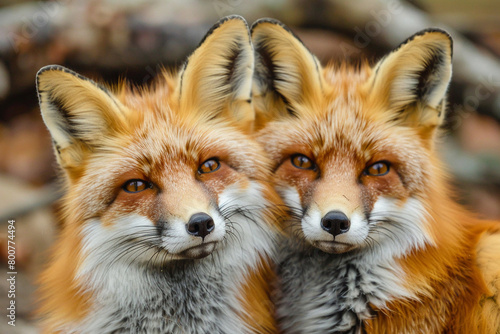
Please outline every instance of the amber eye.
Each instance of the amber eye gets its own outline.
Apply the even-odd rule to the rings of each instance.
[[[133,179],[125,182],[123,186],[124,191],[128,192],[129,193],[137,193],[150,188],[153,186],[148,182],[144,180],[138,179]]]
[[[199,166],[198,171],[200,174],[204,174],[213,172],[219,169],[220,167],[220,163],[217,159],[213,158],[207,160]]]
[[[371,165],[365,169],[365,174],[372,176],[381,176],[385,175],[389,172],[390,168],[390,166],[388,162],[384,161],[380,161]]]
[[[300,154],[296,154],[291,157],[291,161],[292,165],[300,169],[302,169],[311,170],[315,168],[315,164],[307,156]]]

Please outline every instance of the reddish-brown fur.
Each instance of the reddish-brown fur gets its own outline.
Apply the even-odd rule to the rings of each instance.
[[[104,228],[112,229],[119,219],[133,213],[157,222],[166,217],[175,217],[187,221],[196,212],[207,212],[209,205],[217,205],[221,193],[230,186],[237,184],[242,189],[248,188],[251,181],[260,185],[270,206],[263,213],[267,219],[269,231],[279,231],[277,216],[281,214],[281,201],[270,184],[270,164],[259,145],[248,134],[248,118],[254,118],[243,110],[252,111],[248,99],[239,95],[231,98],[229,87],[214,88],[213,83],[229,85],[221,75],[220,62],[233,60],[224,56],[229,50],[228,38],[249,43],[248,29],[241,18],[230,18],[214,31],[189,59],[189,65],[179,74],[162,73],[153,87],[131,88],[126,82],[114,88],[109,95],[92,82],[60,67],[43,69],[38,76],[38,87],[44,118],[54,138],[57,158],[65,173],[67,193],[63,200],[63,227],[61,235],[53,248],[51,262],[40,278],[41,305],[38,314],[42,319],[45,333],[53,333],[66,324],[77,323],[89,314],[89,308],[95,297],[77,274],[82,265],[82,234],[87,220],[97,217]],[[246,280],[241,287],[241,298],[244,309],[240,315],[256,333],[276,333],[271,302],[269,298],[272,275],[270,260],[267,255],[262,255],[259,264],[244,273]],[[53,106],[46,100],[51,100],[72,117],[65,125],[78,121],[73,138],[68,141],[64,132],[54,125]],[[152,183],[151,187],[137,193],[124,192],[123,186],[126,180],[139,179]],[[220,161],[221,166],[216,173],[204,174],[195,172],[203,162],[214,157]],[[242,51],[247,58],[253,54]],[[251,75],[251,67],[245,69]],[[252,51],[249,44],[245,48]]]
[[[456,204],[454,192],[448,186],[448,178],[436,151],[437,128],[443,121],[445,102],[436,100],[435,96],[429,96],[429,106],[416,98],[410,90],[404,91],[419,74],[421,64],[432,48],[441,48],[442,54],[447,54],[446,62],[451,62],[451,44],[448,36],[441,32],[432,31],[419,34],[373,68],[365,63],[358,66],[330,65],[323,69],[303,45],[279,23],[263,21],[253,27],[253,41],[260,53],[276,68],[287,68],[282,72],[276,72],[267,80],[275,80],[273,86],[264,80],[254,87],[256,99],[258,137],[273,161],[278,189],[294,188],[298,194],[302,208],[306,210],[313,204],[323,215],[335,205],[348,215],[355,210],[370,212],[379,196],[395,199],[402,207],[410,197],[417,198],[423,203],[427,214],[425,228],[432,242],[424,247],[412,250],[396,261],[404,269],[404,287],[418,298],[393,300],[382,309],[375,308],[376,315],[365,323],[366,333],[500,333],[500,245],[500,222],[479,221],[473,214]],[[363,171],[372,164],[381,160],[391,162],[391,172],[382,176],[367,176]],[[304,154],[318,167],[314,170],[305,170],[294,167],[289,158],[295,154]],[[292,235],[302,234],[299,223],[291,228]],[[449,80],[449,69],[442,69],[443,81]],[[265,75],[269,72],[261,69],[260,74]]]

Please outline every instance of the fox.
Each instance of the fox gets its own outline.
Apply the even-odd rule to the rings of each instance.
[[[446,95],[452,72],[452,37],[443,30],[432,28],[417,32],[372,66],[368,61],[331,63],[323,67],[318,60],[289,28],[277,20],[263,18],[252,25],[251,34],[255,52],[253,94],[255,113],[255,135],[273,162],[275,186],[288,209],[289,218],[283,222],[285,235],[278,247],[277,286],[274,295],[278,328],[284,333],[500,333],[500,222],[481,220],[458,204],[445,167],[439,156],[439,146],[447,106]]]
[[[59,65],[51,65],[41,68],[36,77],[37,89],[42,117],[52,137],[55,155],[62,172],[65,191],[61,206],[62,227],[60,235],[51,252],[51,259],[40,277],[40,306],[37,313],[43,333],[276,333],[270,296],[270,285],[276,236],[280,229],[279,214],[281,199],[271,185],[271,162],[252,135],[253,109],[251,95],[254,59],[248,24],[241,16],[227,16],[212,27],[178,73],[165,69],[151,86],[137,87],[124,81],[114,86],[101,84]]]

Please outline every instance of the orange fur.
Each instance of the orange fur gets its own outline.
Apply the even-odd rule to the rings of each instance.
[[[60,252],[66,254],[64,257],[55,255],[50,270],[45,271],[41,276],[39,280],[42,287],[39,292],[41,296],[45,296],[45,301],[38,310],[38,314],[53,314],[53,319],[49,322],[43,322],[43,333],[59,333],[55,324],[70,321],[80,321],[87,313],[89,299],[92,297],[84,291],[81,291],[75,283],[68,285],[68,282],[73,282],[78,266],[78,259],[80,258],[79,247],[81,241],[74,227],[74,226],[64,229],[62,236],[55,247]]]
[[[242,289],[241,299],[245,306],[245,318],[247,322],[256,324],[256,333],[269,334],[278,332],[275,316],[275,311],[272,299],[273,288],[276,281],[274,263],[273,259],[261,259],[258,269],[250,273],[247,278],[246,283]],[[282,222],[275,220],[287,216],[283,207],[282,202],[277,193],[268,188],[265,194],[266,200],[274,205],[267,211],[269,221],[275,221],[280,235],[282,232]],[[270,185],[273,180],[268,180]]]
[[[270,164],[257,142],[248,135],[253,114],[250,96],[253,57],[248,29],[242,17],[225,18],[209,32],[200,46],[190,57],[180,73],[174,74],[164,71],[151,87],[134,88],[123,82],[110,90],[60,66],[48,66],[38,73],[37,84],[42,114],[54,140],[55,154],[65,174],[67,193],[63,200],[63,229],[52,251],[52,259],[40,279],[40,307],[38,312],[45,333],[65,332],[67,328],[77,328],[82,320],[88,321],[98,296],[81,272],[88,264],[89,240],[84,241],[89,225],[97,219],[103,232],[119,228],[120,220],[137,214],[156,225],[170,219],[186,223],[198,212],[208,212],[218,205],[225,190],[235,188],[241,193],[257,183],[267,202],[261,212],[266,220],[265,234],[278,233],[279,227],[276,216],[280,214],[281,200],[269,183],[271,171]],[[269,298],[271,279],[271,255],[256,248],[260,261],[247,267],[240,287],[243,310],[234,317],[243,319],[250,332],[276,333]],[[123,184],[136,178],[148,183],[148,188],[136,193],[126,192]],[[209,159],[216,159],[221,166],[213,173],[201,173],[199,167]],[[144,269],[152,262],[161,262],[163,255],[153,254]],[[199,261],[196,253],[192,259],[186,254],[188,260]],[[217,266],[219,261],[204,260]],[[188,238],[205,241],[183,233]],[[168,253],[163,261],[168,262]]]
[[[318,60],[282,25],[276,21],[261,20],[252,29],[252,38],[262,62],[256,64],[255,103],[257,136],[273,161],[278,191],[294,189],[299,197],[302,210],[316,209],[323,216],[331,210],[340,210],[349,217],[356,210],[362,215],[371,211],[379,197],[391,198],[402,208],[412,197],[423,203],[426,214],[422,232],[429,241],[422,247],[416,246],[394,262],[402,268],[405,288],[414,298],[391,299],[384,307],[371,306],[376,314],[363,325],[367,333],[500,333],[500,222],[482,222],[453,201],[454,193],[449,189],[447,174],[441,164],[435,147],[446,104],[444,96],[451,74],[451,41],[445,33],[431,30],[416,35],[373,67],[364,62],[358,66],[332,65],[314,70]],[[363,171],[376,161],[389,161],[392,167],[386,176],[367,176]],[[313,161],[316,169],[304,170],[293,166],[290,157],[300,153]],[[289,225],[290,238],[306,240],[303,229],[300,223]],[[333,252],[349,252],[352,248],[344,248]]]
[[[248,276],[245,286],[242,289],[242,293],[241,298],[245,305],[245,312],[244,316],[247,322],[257,324],[256,333],[277,333],[277,329],[274,317],[274,306],[271,300],[271,289],[270,282],[274,282],[275,278],[274,270],[269,264],[270,260],[264,260],[258,271],[251,272]]]

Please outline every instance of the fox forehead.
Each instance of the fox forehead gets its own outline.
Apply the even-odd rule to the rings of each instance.
[[[292,154],[299,153],[309,155],[325,171],[339,170],[343,168],[354,169],[360,172],[369,164],[381,160],[387,160],[398,165],[401,177],[410,191],[417,190],[428,173],[429,155],[413,128],[392,125],[381,110],[384,105],[368,95],[366,85],[372,70],[367,66],[356,68],[345,66],[338,68],[330,66],[323,71],[324,82],[323,93],[319,95],[320,99],[306,110],[300,110],[301,117],[295,118],[279,119],[271,122],[260,132],[259,137],[277,166]]]
[[[372,106],[361,93],[353,92],[350,94],[333,94],[325,93],[322,97],[323,103],[318,103],[316,107],[310,109],[299,118],[282,119],[270,122],[267,127],[263,129],[260,135],[267,137],[274,137],[270,144],[276,143],[275,154],[283,153],[285,147],[296,147],[305,148],[316,157],[320,157],[334,153],[339,154],[343,152],[355,157],[360,160],[370,160],[372,153],[379,151],[398,151],[398,147],[404,146],[418,150],[419,143],[413,129],[393,126],[385,120],[376,117],[377,113],[373,110],[378,106]],[[275,155],[272,160],[280,160]]]
[[[265,173],[265,160],[259,158],[249,162],[247,157],[259,157],[258,144],[245,143],[245,136],[223,123],[209,124],[187,119],[169,112],[159,113],[145,107],[139,110],[135,105],[132,113],[137,115],[127,120],[128,126],[112,138],[106,141],[107,145],[96,149],[94,153],[88,156],[82,175],[69,190],[71,198],[77,198],[80,204],[80,211],[85,214],[106,212],[110,203],[116,203],[117,195],[125,182],[132,179],[147,179],[160,189],[165,190],[161,207],[169,212],[170,209],[179,211],[181,207],[188,205],[196,206],[202,202],[200,198],[208,191],[200,185],[196,178],[198,168],[206,159],[215,158],[233,168],[228,171],[220,171],[217,178],[212,178],[210,189],[220,194],[228,184],[237,183],[243,185],[246,177]],[[114,210],[118,215],[132,210],[147,211],[155,204],[157,209],[153,210],[156,216],[148,211],[148,215],[157,220],[160,204],[149,197],[144,197],[142,206],[138,203],[124,202],[120,210]],[[94,196],[87,196],[91,188]]]
[[[169,167],[164,164],[169,161],[181,164],[196,165],[213,157],[232,161],[232,167],[245,169],[248,173],[255,172],[252,167],[256,159],[249,163],[245,156],[255,158],[262,155],[259,147],[228,120],[211,120],[189,110],[182,110],[173,93],[175,89],[172,79],[165,75],[156,81],[156,86],[140,89],[131,89],[124,84],[114,91],[114,95],[127,110],[126,126],[112,136],[107,138],[102,148],[93,158],[101,161],[107,157],[114,161],[117,155],[123,159],[122,164],[129,165],[134,161],[151,169]],[[264,163],[266,159],[258,159]]]

